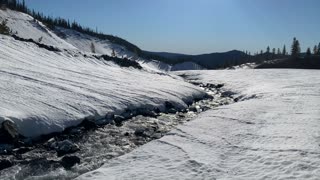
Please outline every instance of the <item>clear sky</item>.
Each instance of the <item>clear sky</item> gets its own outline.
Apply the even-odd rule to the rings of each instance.
[[[42,12],[47,15],[64,17],[71,20],[75,20],[85,26],[94,28],[98,27],[99,31],[121,37],[137,45],[144,50],[173,52],[191,54],[196,54],[227,51],[232,49],[245,50],[255,52],[261,49],[265,49],[268,45],[272,48],[282,48],[285,43],[289,49],[293,37],[297,37],[301,44],[303,52],[308,46],[312,47],[320,42],[320,0],[26,0],[27,5],[32,9]]]

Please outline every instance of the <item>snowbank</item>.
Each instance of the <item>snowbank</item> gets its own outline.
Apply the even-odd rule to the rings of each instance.
[[[320,175],[319,121],[320,113],[320,71],[312,70],[249,70],[227,71],[202,71],[180,72],[178,74],[187,74],[193,79],[199,79],[198,81],[210,83],[224,83],[226,89],[236,90],[242,98],[247,100],[214,109],[203,113],[193,121],[180,126],[162,139],[154,141],[141,147],[128,154],[110,161],[98,170],[85,174],[77,179],[132,179],[318,179]]]
[[[29,137],[33,137],[48,133],[61,131],[67,127],[79,124],[86,116],[96,120],[104,118],[107,113],[119,114],[128,108],[134,109],[141,108],[151,109],[156,107],[160,108],[164,108],[165,101],[170,101],[178,107],[186,107],[185,101],[190,101],[195,97],[201,97],[205,93],[198,88],[185,82],[178,77],[170,76],[165,74],[161,75],[131,68],[121,68],[112,63],[88,57],[87,58],[75,51],[52,52],[40,48],[33,43],[29,43],[17,41],[7,36],[0,36],[0,123],[6,119],[10,119],[15,122],[20,133],[25,136]]]

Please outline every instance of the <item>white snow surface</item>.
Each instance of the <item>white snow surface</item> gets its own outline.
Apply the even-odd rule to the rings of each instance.
[[[227,70],[231,70],[244,69],[253,69],[257,67],[259,65],[255,63],[244,63],[244,64],[233,66],[225,69]]]
[[[194,98],[203,96],[204,92],[197,87],[185,82],[180,78],[173,75],[154,73],[149,72],[132,68],[122,68],[110,62],[99,60],[92,58],[85,58],[76,51],[71,51],[53,52],[40,48],[36,44],[17,41],[10,37],[0,35],[0,124],[6,119],[14,121],[17,126],[19,133],[28,137],[33,137],[54,132],[59,132],[63,130],[67,127],[77,125],[86,117],[96,120],[103,119],[107,113],[120,114],[127,108],[132,109],[139,108],[152,109],[156,107],[163,109],[166,101],[170,101],[179,108],[186,107],[186,101],[190,101]]]
[[[64,36],[64,40],[83,52],[87,52],[92,53],[91,44],[93,44],[95,48],[95,53],[99,54],[103,54],[111,56],[112,54],[113,49],[117,57],[122,58],[132,58],[135,56],[133,52],[127,50],[126,48],[116,44],[112,43],[108,40],[102,40],[98,38],[69,29],[62,28],[60,27],[56,27],[55,32],[56,34],[60,34]]]
[[[98,170],[82,175],[77,179],[193,179],[255,179],[320,179],[320,173],[320,70],[294,70],[280,69],[270,70],[201,71],[177,72],[189,75],[194,79],[198,78],[200,82],[213,83],[225,83],[225,89],[236,92],[243,101],[204,112],[192,121],[180,126],[162,138],[151,142],[121,157],[111,160]]]
[[[62,39],[60,38],[43,24],[43,23],[36,20],[31,16],[24,13],[19,12],[8,9],[6,10],[1,10],[0,8],[0,21],[7,20],[7,26],[11,29],[12,33],[19,37],[26,39],[32,39],[38,43],[40,38],[42,38],[41,42],[40,43],[48,45],[62,48],[67,49],[76,49],[74,46],[68,43]]]

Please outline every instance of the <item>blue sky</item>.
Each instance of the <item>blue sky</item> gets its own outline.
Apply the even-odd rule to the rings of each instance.
[[[297,37],[304,51],[308,46],[312,47],[320,42],[320,0],[52,0],[48,1],[40,0],[26,0],[27,5],[31,8],[51,16],[58,16],[77,21],[82,24],[93,28],[97,27],[102,32],[119,36],[137,45],[144,50],[173,52],[191,54],[196,54],[227,51],[232,49],[247,50],[254,52],[264,49],[269,45],[272,48],[282,48],[285,43],[289,49],[293,37]]]

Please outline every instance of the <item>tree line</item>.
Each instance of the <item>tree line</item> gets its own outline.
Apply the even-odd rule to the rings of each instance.
[[[300,57],[304,57],[308,59],[315,56],[319,57],[320,55],[320,42],[318,45],[314,45],[312,52],[310,47],[308,47],[306,52],[304,53],[301,52],[301,48],[300,43],[298,39],[294,37],[292,43],[291,48],[289,53],[285,44],[282,48],[283,49],[277,48],[272,48],[271,50],[270,46],[267,46],[266,50],[260,50],[260,51],[253,54],[252,55],[250,51],[244,50],[243,50],[241,55],[240,56],[236,56],[224,62],[217,68],[225,68],[229,67],[243,64],[248,63],[261,63],[265,61],[277,59],[291,58],[292,59],[299,59]]]

